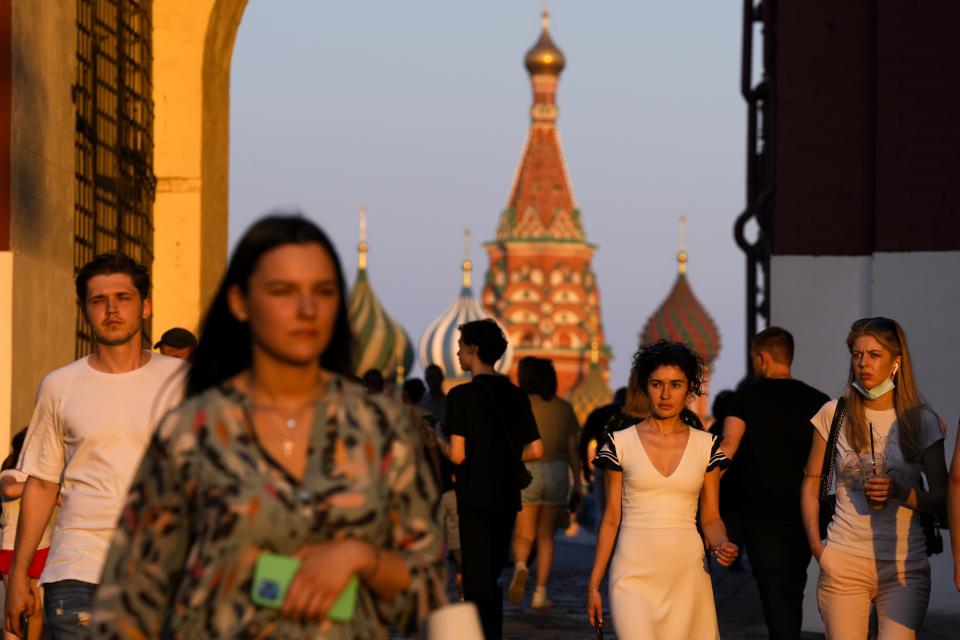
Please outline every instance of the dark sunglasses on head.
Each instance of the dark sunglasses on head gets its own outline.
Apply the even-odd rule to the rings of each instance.
[[[671,352],[678,355],[686,353],[688,349],[685,345],[678,343],[668,343],[666,344],[656,344],[649,346],[644,349],[644,353],[649,353],[655,355],[663,353],[669,350]]]
[[[851,325],[851,331],[859,331],[869,326],[880,330],[884,330],[896,332],[896,323],[891,319],[884,317],[870,317],[857,320]]]

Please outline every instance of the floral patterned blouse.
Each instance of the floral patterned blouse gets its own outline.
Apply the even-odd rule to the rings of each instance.
[[[418,437],[403,407],[387,398],[367,396],[360,387],[335,376],[317,402],[305,477],[298,483],[259,444],[250,422],[251,401],[231,384],[208,390],[186,401],[162,421],[132,484],[98,589],[91,629],[95,638],[245,638],[306,639],[387,638],[389,624],[409,633],[435,608],[445,603],[446,578],[436,490],[430,472],[418,454]],[[412,579],[406,591],[389,601],[378,597],[361,582],[355,617],[350,623],[300,622],[251,602],[253,564],[262,552],[292,555],[304,546],[351,536],[399,553],[408,564]]]

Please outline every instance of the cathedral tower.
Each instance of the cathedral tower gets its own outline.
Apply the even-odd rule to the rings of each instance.
[[[709,382],[713,369],[713,364],[719,354],[720,346],[720,337],[716,324],[693,292],[687,276],[688,254],[686,250],[686,216],[680,215],[680,250],[677,255],[678,266],[676,279],[672,288],[665,299],[648,320],[641,334],[641,344],[651,344],[661,339],[684,343],[700,355],[705,364],[705,372],[702,396],[696,397],[691,407],[706,425],[710,413]]]
[[[544,12],[540,39],[526,54],[525,65],[530,75],[533,93],[530,126],[506,206],[501,215],[495,239],[485,244],[489,261],[482,297],[483,305],[505,326],[515,351],[515,363],[527,355],[552,359],[557,370],[560,396],[565,396],[589,374],[591,365],[591,345],[596,341],[600,347],[597,365],[605,375],[609,354],[603,338],[598,286],[591,265],[591,259],[596,247],[587,242],[562,151],[557,126],[556,90],[566,59],[549,35],[548,14]]]

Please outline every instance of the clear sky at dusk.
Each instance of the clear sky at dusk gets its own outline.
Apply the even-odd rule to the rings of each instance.
[[[477,281],[488,267],[481,243],[491,239],[506,201],[529,121],[530,87],[522,56],[539,36],[541,1],[472,3],[443,0],[320,2],[313,0],[250,0],[236,41],[231,86],[230,246],[254,218],[274,208],[299,208],[328,231],[339,248],[351,286],[356,272],[357,210],[361,202],[369,208],[370,281],[386,310],[404,326],[416,345],[426,324],[446,309],[459,290],[463,228],[472,230]],[[739,94],[741,3],[731,0],[660,2],[558,0],[550,3],[552,37],[568,58],[558,90],[559,127],[575,196],[589,240],[600,247],[593,261],[600,288],[605,331],[613,352],[611,386],[624,385],[640,329],[668,292],[676,276],[679,214],[688,215],[689,278],[693,289],[719,326],[722,344],[711,391],[734,386],[744,372],[744,258],[733,242],[732,223],[744,206],[745,104]]]

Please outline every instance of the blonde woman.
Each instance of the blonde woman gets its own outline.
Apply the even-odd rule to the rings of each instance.
[[[930,594],[930,571],[919,513],[941,513],[945,507],[947,479],[943,435],[939,418],[924,402],[917,388],[907,342],[902,326],[892,319],[877,317],[855,321],[846,340],[850,354],[849,385],[843,396],[845,416],[839,428],[834,461],[837,504],[824,542],[820,539],[818,494],[827,444],[838,401],[830,400],[812,419],[815,430],[802,488],[802,507],[806,534],[821,570],[818,586],[818,602],[829,639],[838,640],[867,638],[871,602],[877,607],[880,640],[915,638],[925,616]],[[926,476],[926,490],[921,476]]]

